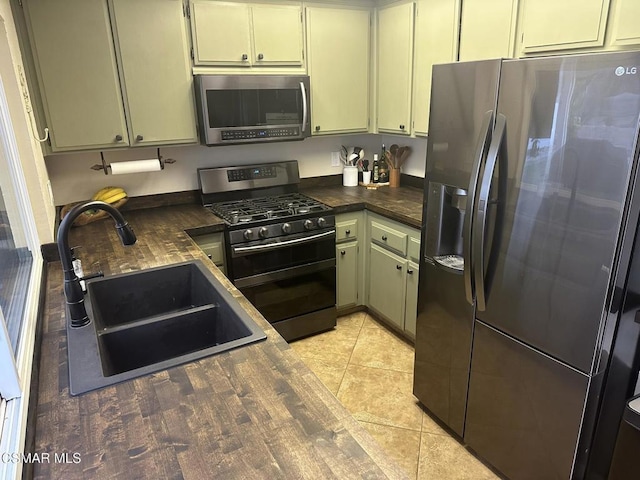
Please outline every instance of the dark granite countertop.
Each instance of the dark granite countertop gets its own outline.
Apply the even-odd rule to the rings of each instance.
[[[138,243],[130,247],[121,246],[111,219],[103,220],[71,230],[70,244],[83,246],[77,251],[87,274],[99,267],[108,275],[196,259],[202,260],[267,334],[268,340],[74,397],[69,396],[64,303],[60,262],[48,263],[38,380],[35,440],[35,453],[66,454],[80,462],[44,462],[33,465],[34,478],[94,479],[98,478],[245,479],[406,478],[405,474],[391,461],[363,428],[305,365],[290,347],[200,250],[185,231],[204,233],[222,230],[222,222],[201,206],[193,204],[125,212],[127,219],[136,231]],[[376,212],[378,202],[397,212],[396,202],[403,203],[400,192],[359,192],[362,196],[344,196],[340,188],[310,193],[331,204],[334,197],[337,210],[356,208],[363,203]]]

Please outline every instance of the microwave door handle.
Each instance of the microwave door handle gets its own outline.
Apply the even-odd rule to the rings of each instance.
[[[308,108],[307,101],[306,88],[303,81],[299,83],[302,96],[303,117],[302,122],[302,128],[304,132],[307,128],[308,118]]]

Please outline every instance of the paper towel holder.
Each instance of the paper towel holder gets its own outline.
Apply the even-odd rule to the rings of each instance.
[[[100,151],[101,160],[101,164],[96,164],[90,167],[93,170],[98,171],[102,170],[106,176],[108,175],[112,165],[106,163],[103,152]],[[176,160],[171,158],[164,159],[160,153],[160,148],[157,148],[157,157],[160,164],[161,170],[164,170],[165,164],[172,164],[176,162]]]

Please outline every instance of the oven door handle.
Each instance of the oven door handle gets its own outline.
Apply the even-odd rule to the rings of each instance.
[[[311,242],[334,235],[337,232],[333,229],[328,231],[318,234],[275,243],[250,246],[246,247],[232,247],[233,256],[238,256],[238,254],[247,253],[251,253],[275,250],[289,246],[302,244]]]

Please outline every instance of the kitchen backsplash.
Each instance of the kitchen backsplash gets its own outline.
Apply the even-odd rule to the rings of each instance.
[[[173,158],[177,163],[166,165],[165,171],[112,176],[89,168],[96,164],[101,164],[100,153],[88,152],[51,155],[45,158],[56,206],[90,198],[95,191],[107,185],[122,186],[132,197],[146,195],[198,189],[196,169],[202,167],[251,164],[271,161],[297,159],[299,164],[301,178],[341,174],[342,167],[331,167],[331,152],[338,152],[341,145],[364,147],[367,158],[372,159],[374,153],[379,152],[383,142],[387,147],[394,143],[411,146],[412,152],[403,167],[403,172],[415,176],[423,177],[427,143],[425,138],[408,138],[399,136],[363,134],[359,135],[316,137],[296,142],[209,147],[198,145],[160,148],[162,158]],[[106,163],[140,159],[157,158],[156,148],[145,148],[103,152]]]

